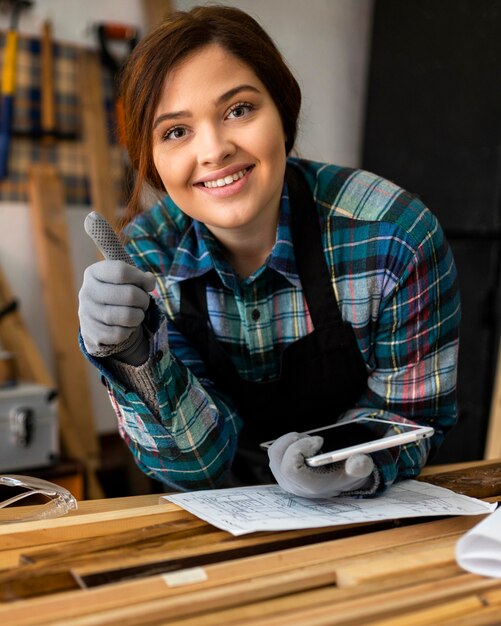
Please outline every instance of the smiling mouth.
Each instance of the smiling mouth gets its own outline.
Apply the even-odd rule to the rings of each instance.
[[[232,184],[240,179],[242,179],[245,175],[251,168],[249,167],[241,170],[230,175],[228,175],[222,178],[203,182],[203,186],[207,188],[215,188],[224,187]]]

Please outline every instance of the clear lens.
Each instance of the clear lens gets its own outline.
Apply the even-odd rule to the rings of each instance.
[[[44,504],[37,505],[35,510],[23,513],[23,507],[13,508],[13,517],[0,520],[0,524],[56,518],[64,515],[70,511],[78,508],[77,502],[73,495],[67,490],[60,486],[45,480],[29,476],[15,475],[0,475],[0,485],[27,489],[25,491],[10,498],[0,503],[0,508],[4,508],[21,500],[37,494],[47,497],[50,500]]]

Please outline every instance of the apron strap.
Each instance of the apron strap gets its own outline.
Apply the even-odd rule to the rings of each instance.
[[[314,327],[319,328],[342,318],[334,291],[322,244],[323,239],[320,227],[319,217],[313,197],[301,172],[288,163],[286,171],[286,180],[289,191],[289,198],[291,205],[291,232],[295,254],[296,264],[310,312]]]

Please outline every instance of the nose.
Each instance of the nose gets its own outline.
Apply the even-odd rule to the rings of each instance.
[[[196,141],[197,156],[199,164],[207,166],[214,165],[218,165],[225,161],[228,157],[235,153],[236,147],[228,132],[216,125],[210,125],[199,129],[197,133],[197,143]]]

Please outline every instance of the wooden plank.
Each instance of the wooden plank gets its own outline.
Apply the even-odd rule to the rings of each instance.
[[[174,626],[220,626],[220,624],[244,624],[248,626],[346,626],[350,625],[365,626],[382,619],[390,619],[395,615],[402,616],[399,625],[407,625],[406,617],[423,607],[452,602],[458,597],[475,592],[484,594],[493,587],[499,586],[499,581],[483,579],[469,575],[455,576],[439,569],[441,579],[430,569],[414,580],[404,577],[388,581],[382,580],[377,582],[348,589],[328,588],[287,595],[268,601],[256,602],[244,607],[215,611],[187,619],[178,619],[174,616],[164,622]],[[477,622],[469,622],[467,626],[472,626]]]
[[[106,514],[115,511],[125,511],[131,508],[139,508],[155,506],[160,502],[157,494],[148,494],[141,496],[131,496],[106,499],[84,500],[78,503],[78,511],[71,512],[67,518],[69,526],[74,519],[90,513],[101,513]],[[0,509],[0,529],[2,521],[10,521],[12,518],[12,510],[6,509]],[[31,514],[37,511],[38,505],[30,505],[23,508],[27,514]],[[179,510],[179,507],[173,506],[167,510]],[[164,499],[160,504],[167,504]],[[1,556],[2,547],[0,542],[0,554]]]
[[[485,459],[497,459],[501,458],[501,344],[498,348],[496,369],[493,390],[491,400],[490,411],[484,456]]]
[[[409,571],[414,573],[419,570],[434,567],[452,565],[456,563],[454,550],[458,539],[462,536],[462,532],[455,535],[443,537],[412,546],[408,545],[400,546],[376,553],[366,554],[361,557],[345,560],[336,564],[337,580],[338,587],[346,587],[356,585],[389,576],[397,576]]]
[[[393,617],[369,622],[367,626],[402,626],[403,623],[406,626],[437,626],[437,624],[441,624],[446,620],[452,620],[456,623],[457,619],[465,616],[469,616],[469,623],[473,626],[474,622],[474,614],[477,614],[485,609],[485,605],[482,600],[478,595],[466,595],[465,597],[450,601],[427,608],[417,609],[411,614],[405,612]]]
[[[137,534],[125,532],[108,538],[98,538],[87,547],[82,541],[79,545],[73,544],[44,552],[41,559],[37,553],[27,553],[27,558],[37,562],[50,561],[67,561],[69,557],[84,557],[89,566],[86,570],[79,568],[80,573],[89,572],[108,572],[112,562],[114,570],[120,570],[124,567],[140,568],[144,566],[160,569],[166,554],[167,546],[162,543],[163,535],[169,535],[160,526],[148,526],[146,533],[142,540]],[[296,547],[338,540],[346,535],[345,529],[338,527],[308,529],[254,534],[241,537],[234,537],[225,531],[219,530],[200,520],[195,518],[184,520],[191,527],[197,527],[198,534],[210,533],[219,537],[220,546],[209,546],[204,538],[199,542],[202,546],[192,546],[185,543],[170,549],[166,565],[170,568],[174,559],[201,556],[215,552],[228,558],[239,558],[242,551],[248,548],[256,554],[260,551],[288,550]],[[111,556],[101,567],[90,553],[96,547],[102,553]],[[150,550],[150,534],[154,536],[158,532],[158,538]],[[135,546],[131,555],[128,550],[130,544]],[[125,572],[118,571],[117,576],[126,576]],[[233,551],[236,555],[230,556]],[[370,527],[364,527],[368,531]]]
[[[52,33],[52,25],[50,20],[45,20],[42,26],[41,45],[41,82],[42,86],[41,93],[41,124],[43,132],[43,142],[47,144],[53,144],[56,138],[56,116],[54,92],[54,71]]]
[[[334,577],[328,566],[324,565],[316,568],[307,568],[235,583],[205,591],[195,591],[188,595],[183,595],[159,599],[127,607],[105,611],[92,615],[65,620],[68,625],[89,626],[114,626],[118,624],[129,626],[157,620],[167,621],[170,616],[180,617],[187,615],[204,613],[219,607],[238,606],[299,591],[333,584]]]
[[[371,534],[367,537],[355,537],[327,540],[313,529],[313,537],[305,537],[305,531],[290,531],[286,533],[270,533],[264,537],[258,535],[245,538],[225,538],[225,533],[220,533],[221,540],[215,535],[216,543],[196,538],[193,546],[187,541],[158,542],[149,555],[142,554],[138,542],[129,549],[135,557],[127,559],[111,551],[99,554],[90,554],[86,557],[56,561],[26,566],[0,575],[0,596],[4,599],[30,597],[37,593],[44,593],[46,587],[56,591],[56,584],[63,584],[61,590],[73,588],[67,579],[60,576],[72,566],[78,579],[91,580],[93,586],[97,583],[91,578],[97,578],[99,585],[140,576],[150,576],[155,573],[177,571],[185,568],[205,566],[225,560],[225,573],[231,573],[236,581],[239,577],[237,567],[233,568],[230,560],[240,561],[261,554],[263,560],[245,561],[244,571],[249,572],[254,567],[254,575],[272,570],[283,570],[300,565],[331,561],[334,554],[342,567],[344,563],[343,557],[381,550],[384,556],[389,547],[407,542],[414,543],[425,540],[438,532],[441,538],[464,529],[467,520],[444,520],[447,524],[427,525],[426,531],[412,532],[401,532],[408,529],[395,529]],[[93,525],[81,528],[79,534],[85,536],[96,530],[95,515]],[[294,547],[299,541],[318,541],[313,545]],[[101,520],[101,532],[112,531],[113,526],[104,526]],[[43,533],[42,538],[54,539],[52,534]],[[57,526],[62,520],[53,520],[53,526]],[[82,567],[86,560],[91,562],[90,566]],[[114,570],[109,572],[111,562]],[[269,559],[264,558],[266,554],[270,555]],[[142,569],[136,563],[142,563]],[[129,565],[130,571],[124,569]],[[96,570],[100,575],[96,577]]]
[[[490,593],[488,603],[495,602],[501,593],[501,582],[464,574],[455,563],[452,550],[458,537],[480,521],[483,516],[469,516],[427,521],[411,520],[408,526],[376,531],[377,526],[349,526],[344,531],[354,536],[340,537],[332,526],[333,539],[323,540],[318,530],[257,534],[237,539],[213,528],[170,503],[146,506],[149,512],[168,509],[170,514],[178,514],[181,526],[187,521],[187,532],[182,539],[173,532],[171,541],[159,541],[156,547],[148,539],[136,541],[130,526],[120,529],[115,520],[127,521],[129,511],[120,509],[108,512],[99,509],[107,503],[97,501],[87,514],[79,513],[45,523],[53,534],[58,525],[74,527],[64,541],[48,550],[33,551],[42,573],[53,567],[52,577],[31,579],[31,585],[40,586],[41,594],[53,589],[48,596],[18,601],[9,606],[0,606],[0,623],[45,624],[62,620],[66,624],[143,624],[145,620],[152,622],[207,625],[225,623],[264,626],[303,624],[310,626],[325,624],[369,624],[376,619],[391,619],[396,615],[415,615],[421,608],[453,604],[462,597]],[[207,580],[199,582],[188,580],[182,587],[169,587],[169,577],[155,576],[78,591],[72,589],[67,566],[77,565],[84,556],[84,524],[79,523],[86,517],[98,532],[90,542],[88,559],[92,570],[92,554],[100,563],[98,570],[106,566],[107,552],[115,566],[114,551],[118,554],[121,536],[112,532],[116,528],[126,543],[129,536],[130,563],[143,562],[145,554],[155,568],[160,563],[159,556],[167,562],[182,556],[193,557],[213,554],[216,559],[200,566]],[[143,523],[161,540],[162,530],[149,522],[160,520],[140,506],[129,513],[138,521],[145,512]],[[232,560],[236,546],[252,547],[257,553]],[[32,539],[36,545],[43,528],[31,526]],[[199,525],[200,533],[190,531],[190,520]],[[12,524],[15,534],[20,535],[22,524]],[[21,566],[16,571],[30,574],[30,566]],[[319,541],[312,544],[293,547],[295,542]],[[6,531],[0,538],[0,546],[9,535]],[[129,506],[139,499],[123,499]],[[109,540],[99,536],[110,531]],[[493,585],[481,589],[476,583]],[[153,502],[154,495],[140,502]],[[291,544],[281,541],[290,535]],[[17,597],[14,584],[12,598]],[[471,615],[478,616],[475,607]],[[65,588],[70,591],[56,593]]]
[[[22,381],[29,382],[36,382],[55,390],[55,385],[44,362],[36,344],[30,334],[18,308],[16,300],[11,290],[6,277],[0,267],[0,310],[5,312],[0,318],[0,341],[5,350],[14,353],[17,378]]]
[[[192,533],[168,533],[151,541],[146,538],[123,548],[89,553],[67,558],[63,556],[48,561],[25,565],[12,571],[0,573],[0,599],[7,601],[46,593],[46,589],[62,591],[76,587],[63,574],[72,571],[75,581],[80,581],[81,586],[94,587],[129,579],[135,579],[142,575],[149,576],[157,572],[168,573],[188,568],[204,566],[224,560],[227,566],[231,560],[236,560],[264,553],[271,553],[292,548],[303,541],[325,541],[325,535],[313,532],[313,536],[308,536],[303,530],[299,535],[294,530],[284,534],[272,533],[264,537],[233,538],[223,531],[218,531],[206,526],[204,532]],[[110,572],[110,562],[114,566]]]
[[[159,539],[171,538],[173,534],[189,537],[195,534],[200,538],[200,542],[206,541],[206,532],[216,533],[223,537],[227,537],[227,533],[219,531],[198,519],[189,518],[176,521],[170,521],[158,524],[149,524],[137,530],[127,530],[109,535],[102,535],[89,539],[79,540],[49,548],[32,550],[21,555],[20,563],[24,564],[33,563],[48,563],[63,562],[80,557],[116,549],[128,549],[143,543],[159,545]]]
[[[86,362],[78,347],[78,328],[77,302],[68,239],[65,212],[63,186],[53,165],[40,163],[30,166],[28,174],[28,182],[35,241],[52,346],[54,350],[57,386],[63,402],[69,412],[78,440],[78,450],[72,449],[70,454],[85,464],[89,497],[94,498],[102,497],[103,493],[96,476],[96,471],[99,465],[99,444],[94,424],[90,392],[88,383]]]
[[[9,605],[0,605],[0,621],[6,620],[19,626],[28,626],[92,614],[130,605],[141,605],[152,600],[191,594],[196,591],[252,578],[256,575],[254,570],[248,573],[246,566],[249,561],[239,563],[238,578],[232,579],[232,572],[225,572],[224,563],[210,566],[206,568],[208,579],[206,583],[195,583],[182,586],[168,586],[164,578],[159,576],[140,581],[135,581],[108,587],[102,587],[78,592],[72,591],[61,594],[26,600],[21,600]],[[254,602],[245,611],[244,615],[254,615],[261,613],[287,612],[299,610],[305,606],[318,607],[327,602],[346,603],[347,611],[362,599],[368,603],[375,594],[390,593],[393,599],[398,591],[413,585],[423,585],[431,581],[432,586],[436,586],[436,580],[452,575],[447,571],[436,569],[423,572],[419,578],[410,579],[403,576],[396,581],[383,581],[367,585],[345,589],[339,589],[332,585],[327,588],[310,591],[306,594],[285,595],[281,598],[274,598],[272,602]],[[202,624],[210,623],[215,625],[239,623],[243,613],[243,608],[240,604],[227,619],[218,619],[219,611],[229,611],[221,607],[217,612],[210,615],[196,615]],[[415,597],[412,593],[406,592],[402,598]],[[177,621],[177,615],[172,614],[171,618]],[[277,573],[282,570],[266,573],[266,575]]]
[[[450,620],[442,621],[439,626],[499,626],[500,622],[499,618],[500,612],[500,606],[493,606],[491,607],[484,607],[473,615],[471,614],[464,616],[457,616]]]
[[[348,549],[350,554],[364,554],[369,551],[365,535],[342,539],[338,537],[339,530],[334,528],[327,532],[322,533],[290,531],[286,534],[280,533],[227,539],[223,543],[179,550],[168,552],[164,550],[161,558],[155,553],[142,555],[138,553],[131,559],[125,554],[121,557],[115,554],[112,559],[100,563],[91,561],[89,565],[76,565],[73,569],[76,577],[87,587],[113,583],[141,576],[153,575],[161,572],[165,573],[187,568],[204,566],[223,560],[227,562],[266,553],[282,553],[287,552],[307,542],[317,547],[315,552],[308,552],[308,559],[316,552],[320,554],[317,559],[322,560],[327,553],[331,561],[333,557],[331,550],[335,551],[336,559],[341,559],[344,550]],[[114,564],[110,569],[110,561]],[[376,533],[369,533],[371,537]],[[392,531],[379,531],[383,533]]]
[[[18,601],[13,608],[20,611],[11,613],[11,617],[23,618],[22,624],[36,623],[36,616],[50,613],[51,619],[95,613],[100,611],[182,594],[190,595],[195,591],[263,576],[281,572],[316,567],[309,573],[324,574],[336,572],[336,556],[345,556],[355,550],[360,541],[353,538],[351,542],[347,540],[339,540],[316,546],[304,546],[290,550],[243,559],[233,563],[223,562],[204,567],[207,578],[206,582],[187,584],[183,587],[167,587],[164,578],[160,576],[86,590],[82,597],[76,592],[70,592],[60,595],[60,602],[55,596],[28,601]],[[392,580],[386,574],[369,585],[363,585],[365,598],[369,590],[380,592],[386,589],[395,594],[395,588],[401,585],[443,577],[444,568],[434,567],[405,572],[398,572]],[[427,523],[413,539],[421,536],[420,548],[427,546],[426,537],[440,537],[452,530],[457,531],[457,521],[467,521],[454,519]],[[401,528],[379,534],[379,542],[366,541],[366,550],[377,545],[380,554],[385,554],[387,547],[408,539]],[[357,595],[356,587],[337,590],[342,595],[335,597],[351,599]],[[455,564],[450,570],[450,575],[459,573]],[[0,608],[0,622],[8,610]],[[402,598],[414,597],[418,601],[414,594],[407,592]],[[350,610],[357,610],[357,602]],[[474,581],[480,578],[469,575]]]
[[[78,81],[80,88],[79,93],[83,123],[83,136],[89,174],[93,209],[102,214],[111,225],[115,226],[117,222],[117,199],[113,180],[107,124],[105,114],[105,101],[102,83],[103,79],[101,66],[97,52],[93,50],[81,49],[78,54]]]
[[[498,465],[501,459],[497,458],[496,459],[486,460],[481,460],[434,465],[425,466],[421,471],[419,478],[422,478],[430,475],[434,475],[451,472],[482,468],[487,468],[493,465]]]
[[[423,536],[395,531],[382,531],[365,536],[326,540],[310,545],[305,545],[275,548],[279,538],[276,533],[255,542],[251,540],[235,539],[218,546],[208,546],[206,550],[199,549],[194,551],[189,548],[181,551],[163,552],[166,557],[164,569],[160,569],[159,562],[151,562],[152,570],[168,572],[180,569],[173,567],[176,559],[198,557],[197,563],[180,563],[183,568],[197,566],[211,567],[214,562],[225,561],[225,574],[230,575],[235,581],[240,577],[239,570],[244,569],[246,575],[258,576],[263,573],[328,562],[340,573],[346,586],[351,581],[348,577],[349,567],[353,566],[352,572],[357,572],[359,565],[368,560],[377,565],[364,575],[367,580],[371,579],[378,563],[385,562],[390,554],[390,560],[402,550],[419,555],[423,552],[423,542],[431,543],[434,551],[445,546],[447,550],[446,559],[448,564],[450,560],[449,547],[462,533],[465,526],[460,526],[461,531],[450,532],[459,527],[448,524],[428,528]],[[214,552],[220,558],[203,565],[203,554],[209,555]],[[240,549],[241,555],[233,563],[228,560],[232,551]],[[244,547],[254,548],[255,552],[244,555]],[[437,563],[444,560],[442,554],[436,558]],[[266,543],[274,550],[265,551]],[[245,568],[240,564],[245,557]],[[472,524],[465,524],[469,529]],[[81,574],[87,570],[80,569]],[[438,537],[433,538],[438,531]],[[393,561],[393,568],[397,565]]]
[[[104,555],[98,551],[93,554],[79,557],[46,561],[27,564],[10,571],[0,572],[0,600],[8,601],[75,589],[79,587],[75,578],[71,573],[71,567],[73,563],[77,565],[81,562],[85,563],[90,557],[98,563],[105,559],[113,559],[113,555],[108,552]],[[130,552],[134,552],[138,543],[149,542],[151,549],[160,550],[163,546],[165,551],[174,550],[182,545],[184,549],[205,545],[219,541],[221,537],[222,531],[213,531],[210,527],[200,528],[200,524],[184,527],[183,520],[179,521],[174,520],[163,524],[165,533],[160,538],[154,536],[145,540],[144,533],[149,534],[149,529],[154,527],[142,526],[136,530],[137,540],[125,548]],[[170,524],[170,529],[165,529]]]
[[[481,520],[483,516],[474,516],[469,519],[464,517],[437,521],[376,531],[374,526],[365,526],[356,533],[354,527],[347,537],[338,526],[327,529],[312,529],[305,531],[292,531],[277,533],[258,534],[245,537],[228,539],[220,547],[209,546],[205,549],[194,551],[186,551],[164,555],[164,562],[152,556],[141,557],[137,555],[135,565],[126,560],[122,562],[114,560],[114,570],[108,567],[108,571],[100,567],[79,569],[79,575],[85,576],[99,573],[110,582],[141,574],[145,576],[172,569],[173,560],[208,554],[218,549],[221,559],[228,558],[230,551],[259,545],[264,550],[264,544],[271,544],[275,551],[287,548],[287,552],[282,554],[281,559],[296,559],[294,550],[305,551],[299,558],[319,561],[333,558],[333,553],[337,559],[353,558],[357,555],[364,555],[369,552],[373,553],[379,550],[385,551],[394,546],[417,544],[422,541],[431,539],[437,533],[441,538],[465,532]],[[120,566],[129,567],[130,572],[119,571]],[[308,537],[311,545],[304,545]],[[295,539],[299,547],[292,545]],[[185,567],[195,565],[189,562]]]
[[[186,518],[187,513],[177,508],[160,505],[154,505],[149,507],[132,508],[125,510],[91,513],[86,515],[70,514],[64,517],[53,519],[5,524],[0,524],[0,542],[3,549],[10,549],[44,545],[50,543],[76,540],[88,537],[95,537],[143,527],[149,524],[161,523]]]
[[[171,0],[142,0],[142,5],[146,32],[148,32],[161,23],[163,19],[167,17],[172,11],[172,4]]]
[[[159,573],[168,573],[194,567],[203,567],[223,560],[228,564],[232,561],[268,553],[275,554],[294,549],[303,543],[323,545],[332,537],[331,541],[335,541],[336,530],[326,533],[295,533],[279,534],[273,533],[263,536],[240,538],[226,538],[218,543],[203,542],[203,545],[173,544],[172,551],[163,546],[162,552],[145,550],[131,556],[126,553],[111,555],[112,558],[95,559],[91,558],[75,564],[72,571],[83,587],[91,587],[119,582],[130,579],[149,576]]]
[[[147,512],[160,509],[179,516],[178,529],[186,523],[186,545],[172,533],[172,542],[137,541],[127,522],[146,514],[144,508],[137,507],[131,519],[118,501],[114,511],[105,512],[106,502],[82,503],[82,512],[75,512],[66,517],[46,522],[54,538],[58,524],[68,524],[69,533],[49,551],[36,549],[41,571],[47,566],[56,566],[53,578],[38,582],[53,584],[50,595],[0,605],[0,622],[21,626],[32,626],[50,623],[68,626],[161,623],[206,626],[225,624],[244,624],[258,626],[320,626],[324,624],[365,625],[400,616],[405,624],[422,609],[431,609],[420,616],[425,620],[435,615],[443,623],[453,624],[455,618],[465,624],[489,623],[491,610],[501,597],[501,581],[465,574],[451,558],[451,549],[459,537],[485,516],[466,516],[444,519],[403,521],[407,526],[379,531],[378,526],[346,527],[346,536],[290,548],[279,543],[288,533],[293,541],[319,540],[318,530],[257,534],[237,539],[214,529],[172,504],[151,505],[153,496],[139,499],[118,499],[133,507],[135,502],[148,503]],[[180,587],[169,586],[170,575],[158,575],[82,590],[56,591],[69,584],[68,570],[57,566],[75,564],[85,555],[80,537],[85,536],[84,518],[89,530],[98,531],[90,545],[89,559],[109,554],[108,567],[115,564],[112,556],[120,539],[132,541],[130,557],[134,563],[134,549],[143,562],[143,547],[160,562],[182,555],[195,556],[210,552],[212,547],[204,547],[203,536],[213,541],[217,560],[201,567],[204,580],[188,577]],[[18,537],[30,526],[29,536],[38,546],[42,527],[36,523],[9,525]],[[232,560],[227,559],[236,545],[255,547],[257,553]],[[151,522],[161,521],[155,513],[142,520],[141,533],[147,537]],[[467,599],[462,607],[474,621],[466,622],[454,608]],[[124,534],[101,540],[99,536],[113,530],[114,525]],[[200,533],[190,533],[190,520],[199,524]],[[9,535],[7,526],[4,535],[0,524],[0,546]],[[258,553],[266,543],[274,549],[270,552]],[[151,534],[161,538],[162,530],[158,526]],[[17,571],[29,571],[29,566],[20,566]],[[169,524],[167,517],[159,523]]]
[[[460,470],[424,475],[417,478],[419,480],[447,488],[457,493],[479,498],[487,498],[501,495],[501,463],[497,462],[490,465],[477,467],[472,467],[466,470]]]
[[[131,626],[154,622],[192,624],[233,624],[242,623],[263,626],[315,625],[342,624],[369,624],[377,620],[417,613],[424,607],[431,614],[433,610],[446,617],[456,615],[456,611],[444,607],[453,607],[463,597],[478,598],[501,586],[499,581],[466,575],[451,576],[437,584],[433,569],[423,571],[423,579],[417,576],[414,586],[408,577],[403,585],[398,577],[390,582],[393,588],[384,582],[347,590],[336,588],[332,570],[328,563],[315,566],[295,569],[284,573],[268,574],[238,582],[233,582],[208,590],[190,589],[189,593],[179,593],[164,580],[164,598],[152,599],[145,588],[146,596],[126,606],[114,608],[86,594],[82,597],[72,592],[62,595],[57,606],[43,601],[36,603],[18,603],[0,610],[0,616],[19,626],[39,623],[41,618],[69,626],[102,626],[116,624]],[[474,610],[479,606],[469,601],[463,608]],[[194,621],[182,619],[195,615]],[[120,590],[113,587],[115,598]],[[256,619],[247,619],[253,612]]]
[[[464,529],[468,520],[455,521],[447,520],[447,525],[428,526],[424,538],[420,534],[395,532],[411,529],[397,529],[370,534],[367,542],[366,537],[326,540],[320,533],[308,538],[303,536],[305,531],[290,531],[285,538],[283,533],[271,533],[265,537],[259,536],[225,539],[221,543],[197,542],[192,547],[188,542],[183,546],[180,542],[164,543],[160,542],[152,552],[144,554],[136,547],[132,546],[133,558],[121,557],[113,552],[99,555],[89,555],[90,566],[85,566],[85,558],[77,559],[72,563],[76,578],[85,582],[86,586],[102,585],[139,577],[197,567],[206,567],[225,560],[225,570],[238,579],[237,570],[232,568],[231,560],[239,561],[269,554],[271,559],[264,561],[245,561],[245,572],[249,571],[252,562],[257,567],[253,574],[258,575],[260,565],[266,573],[271,569],[282,569],[300,565],[331,561],[334,553],[341,568],[347,555],[358,555],[381,550],[384,557],[389,546],[401,545],[402,541],[416,543],[420,538],[424,541],[436,532],[446,536]],[[50,563],[45,567],[24,567],[0,577],[0,591],[2,597],[28,597],[44,589],[45,582],[53,588],[52,576],[59,575],[69,567],[64,561],[59,563]],[[320,542],[313,545],[296,547],[298,539]],[[72,588],[63,579],[64,589]],[[36,577],[37,587],[33,588]],[[110,563],[114,564],[110,572]]]
[[[5,277],[0,267],[0,309],[5,310],[9,307],[9,311],[0,317],[0,341],[4,348],[15,355],[15,363],[17,376],[20,381],[40,383],[50,389],[56,390],[57,386],[44,362],[36,344],[30,334],[17,306],[13,306],[16,302]],[[81,454],[81,449],[78,434],[64,399],[59,396],[56,400],[55,408],[58,419],[62,443],[68,455],[78,459]],[[3,517],[8,517],[8,511],[0,511],[0,522]]]

